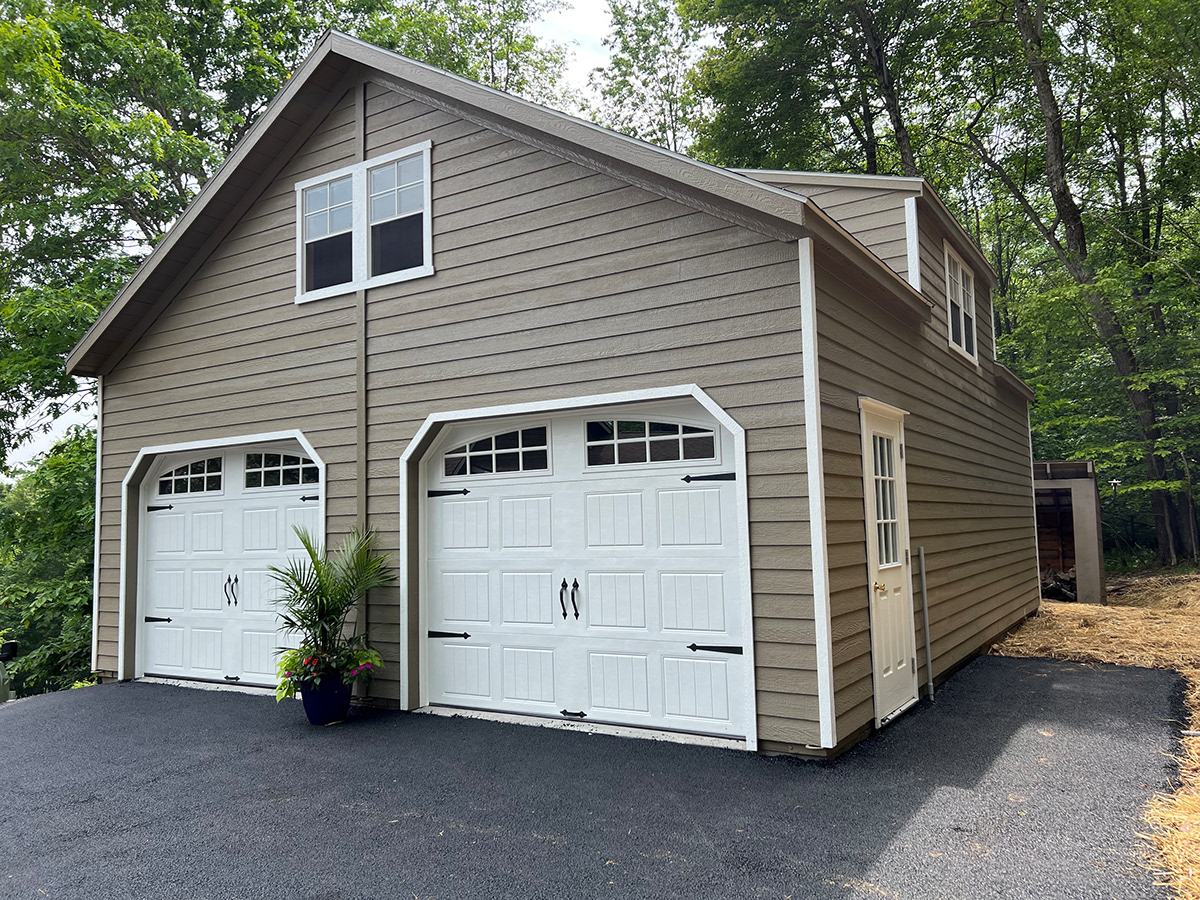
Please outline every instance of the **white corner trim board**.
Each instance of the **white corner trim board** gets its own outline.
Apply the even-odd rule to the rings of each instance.
[[[833,686],[832,633],[823,469],[823,454],[817,338],[814,247],[811,237],[798,241],[801,314],[804,399],[803,404],[809,501],[819,713],[822,748],[834,748],[837,742]]]
[[[917,201],[917,197],[907,197],[904,202],[907,258],[908,271],[907,278],[911,286],[917,291],[921,291],[922,284],[920,264],[920,252]]]
[[[417,477],[418,496],[424,497],[427,489],[426,460],[437,447],[434,441],[415,459],[416,453],[432,430],[441,426],[479,420],[552,413],[654,401],[692,398],[733,436],[736,483],[740,590],[746,601],[742,606],[746,677],[744,698],[748,726],[745,742],[738,744],[751,751],[757,751],[757,711],[754,671],[754,652],[748,508],[748,478],[745,429],[696,384],[673,386],[516,404],[433,413],[427,417],[408,444],[399,461],[400,493],[400,548],[409,548],[415,534],[419,541],[424,529],[406,513],[412,486],[411,464],[419,463]],[[415,647],[412,643],[410,626],[413,601],[407,586],[412,573],[410,554],[407,550],[400,555],[400,583],[401,665],[402,679],[407,679]],[[414,702],[410,684],[401,683],[402,705],[406,708],[427,707],[429,702],[428,690],[429,678],[426,654],[421,654],[418,661],[418,692]],[[428,614],[423,563],[418,562],[417,635],[422,636],[428,632]],[[422,545],[418,559],[424,560],[425,551]]]
[[[126,626],[129,597],[129,576],[127,564],[129,546],[129,500],[130,490],[140,467],[146,458],[164,454],[224,448],[250,444],[263,444],[295,440],[319,468],[321,485],[318,516],[323,530],[326,519],[327,478],[326,463],[301,431],[289,430],[150,446],[140,449],[122,480],[119,562],[118,642],[118,680],[126,680],[134,675],[126,669],[127,630]],[[139,515],[139,522],[144,521]]]

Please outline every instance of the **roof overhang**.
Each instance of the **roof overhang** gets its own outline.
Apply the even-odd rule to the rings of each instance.
[[[337,32],[327,32],[216,173],[210,179],[66,359],[70,375],[101,376],[111,371],[159,316],[342,97],[366,73],[372,82],[563,158],[784,242],[809,237],[854,264],[862,278],[901,308],[924,314],[933,305],[805,196],[664,149],[507,94]]]

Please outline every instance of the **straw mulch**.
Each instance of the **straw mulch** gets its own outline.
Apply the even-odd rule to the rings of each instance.
[[[1200,577],[1186,576],[1182,578],[1151,578],[1143,595],[1130,586],[1113,595],[1110,582],[1110,600],[1137,605],[1105,606],[1044,602],[1040,611],[993,650],[1002,655],[1043,657],[1175,669],[1187,679],[1188,730],[1200,730]],[[1182,737],[1179,780],[1174,793],[1155,795],[1144,816],[1151,828],[1148,836],[1157,848],[1160,879],[1183,900],[1200,900],[1200,737]]]

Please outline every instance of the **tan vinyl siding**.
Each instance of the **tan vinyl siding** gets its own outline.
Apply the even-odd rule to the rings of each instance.
[[[917,547],[926,547],[934,673],[938,675],[976,651],[999,632],[1029,612],[1037,603],[1037,570],[1025,401],[995,387],[990,353],[981,353],[979,369],[947,348],[944,299],[924,324],[901,323],[826,271],[818,269],[817,299],[834,660],[835,706],[839,736],[846,737],[868,724],[874,716],[858,396],[866,396],[906,410],[905,440],[918,656],[922,685],[925,680],[924,639],[920,613]]]
[[[893,270],[907,278],[908,264],[905,213],[905,196],[915,196],[915,192],[872,186],[835,185],[815,182],[809,183],[802,182],[802,173],[798,173],[785,181],[775,182],[777,186],[805,195],[811,199]],[[763,175],[759,179],[772,184],[769,176]]]
[[[771,240],[492,133],[373,86],[367,90],[367,158],[431,137],[435,276],[373,290],[368,296],[368,513],[385,549],[399,551],[399,456],[427,415],[439,411],[526,402],[695,382],[747,429],[760,739],[809,743],[817,738],[811,590],[804,449],[796,246]],[[371,608],[372,636],[389,660],[399,660],[399,606],[378,597]],[[384,700],[399,699],[399,665],[389,667],[372,689]]]
[[[354,297],[335,298],[315,304],[295,305],[295,229],[294,184],[298,179],[354,161],[354,97],[347,95],[117,367],[105,378],[103,419],[105,430],[101,468],[99,670],[117,672],[121,504],[121,482],[142,447],[300,428],[328,464],[327,529],[333,538],[354,523]]]

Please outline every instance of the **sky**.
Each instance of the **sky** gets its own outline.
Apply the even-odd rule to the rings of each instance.
[[[554,13],[534,25],[532,29],[538,36],[567,46],[572,55],[566,73],[571,86],[581,91],[586,91],[589,76],[593,69],[608,64],[608,53],[602,42],[611,27],[606,0],[577,0],[572,6]],[[35,456],[46,451],[73,425],[91,422],[94,417],[94,409],[65,416],[57,420],[49,433],[36,436],[9,455],[10,466],[28,462]]]
[[[552,14],[533,26],[532,30],[540,37],[565,45],[572,51],[572,58],[567,71],[567,77],[572,86],[581,90],[586,88],[589,75],[594,68],[606,65],[608,61],[607,49],[601,44],[610,27],[607,1],[603,0],[576,0],[570,7]]]

